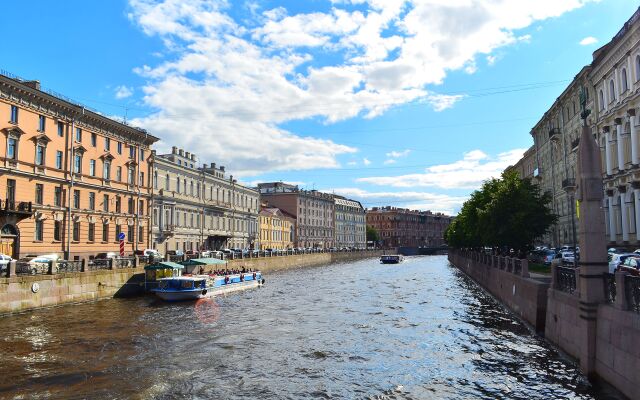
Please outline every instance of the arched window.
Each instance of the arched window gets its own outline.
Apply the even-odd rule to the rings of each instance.
[[[637,55],[635,59],[636,78],[636,81],[640,80],[640,55]]]
[[[599,93],[599,98],[600,110],[603,110],[605,106],[603,90],[600,90]]]
[[[170,190],[170,177],[168,173],[166,174],[165,187],[166,190]]]
[[[610,102],[612,102],[616,100],[615,85],[614,81],[615,80],[611,79],[609,84],[610,94]]]
[[[622,92],[624,92],[628,90],[628,85],[627,72],[625,68],[623,68],[621,72],[621,76]]]

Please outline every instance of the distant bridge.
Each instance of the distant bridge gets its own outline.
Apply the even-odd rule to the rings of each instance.
[[[449,248],[446,244],[441,246],[421,247],[398,247],[398,253],[408,256],[413,255],[430,255],[447,252]]]

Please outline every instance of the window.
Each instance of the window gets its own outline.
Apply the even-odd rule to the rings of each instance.
[[[190,195],[193,196],[194,194],[194,184],[192,180],[190,183]]]
[[[105,138],[105,149],[106,151],[110,151],[110,138],[106,137]]]
[[[89,209],[91,210],[95,210],[95,193],[93,192],[89,192]]]
[[[143,242],[144,231],[143,230],[143,226],[139,226],[138,229],[138,240],[139,242]]]
[[[158,189],[158,175],[157,171],[154,171],[153,180],[153,185],[154,189]]]
[[[95,238],[95,223],[89,223],[88,230],[88,241],[90,242],[94,242]]]
[[[97,135],[95,133],[91,133],[91,144],[93,147],[97,147]]]
[[[116,170],[116,181],[121,182],[122,180],[122,167],[120,166],[118,166]]]
[[[129,242],[133,242],[134,240],[134,226],[132,225],[128,225],[127,240]]]
[[[166,174],[165,181],[165,188],[166,190],[170,190],[170,178],[169,174]]]
[[[129,214],[133,214],[134,212],[134,200],[133,198],[129,198],[128,201],[128,212]]]
[[[7,193],[6,198],[8,202],[15,202],[15,197],[16,181],[13,179],[7,179]]]
[[[43,188],[43,184],[36,184],[35,189],[35,203],[40,205],[43,204],[43,194],[44,190]]]
[[[102,240],[103,242],[107,242],[109,237],[109,226],[107,223],[103,222],[102,233]]]
[[[180,193],[180,178],[178,177],[176,181],[176,192],[179,193]]]
[[[59,121],[57,124],[57,132],[59,137],[63,137],[64,135],[64,123]]]
[[[11,105],[11,110],[10,121],[11,123],[16,124],[18,123],[18,107],[14,105]]]
[[[80,207],[80,191],[78,190],[74,190],[73,197],[73,207],[77,209],[81,208]]]
[[[139,172],[139,186],[144,186],[144,172]]]
[[[599,93],[599,100],[600,110],[604,110],[605,104],[603,90],[600,90]]]
[[[135,184],[134,183],[134,170],[131,166],[128,170],[128,183],[131,185]]]
[[[121,198],[120,196],[116,196],[115,201],[115,207],[116,213],[120,213],[121,211]]]
[[[104,194],[103,197],[103,211],[105,212],[109,212],[109,196],[108,194]]]
[[[133,159],[135,158],[135,147],[131,146],[128,148],[130,149],[129,153],[130,151],[129,157]]]
[[[35,223],[35,240],[38,241],[43,241],[43,221],[41,220],[36,220]]]
[[[115,224],[115,237],[117,241],[118,239],[118,238],[121,232],[121,225],[117,224],[116,226]]]
[[[13,137],[9,137],[8,139],[7,150],[7,158],[15,160],[17,157],[17,139]]]
[[[82,171],[82,155],[80,154],[76,154],[74,158],[74,171],[75,173],[80,174]]]
[[[80,223],[79,221],[75,221],[73,224],[73,241],[78,242],[80,241]]]
[[[56,154],[56,163],[55,165],[57,169],[62,169],[63,159],[63,152],[61,151],[57,151]]]
[[[628,90],[628,85],[627,72],[625,68],[623,68],[621,72],[621,76],[622,92],[624,92]]]
[[[139,215],[144,215],[144,200],[139,200],[139,206],[138,211]]]
[[[82,140],[82,129],[80,128],[76,128],[75,140],[78,142],[81,142]]]
[[[46,123],[46,119],[45,116],[39,115],[38,126],[38,131],[41,132],[45,132]]]
[[[616,100],[615,85],[614,81],[612,80],[611,79],[609,84],[610,94],[610,103]]]
[[[122,154],[122,144],[121,142],[117,142],[117,150],[118,154]]]
[[[54,221],[54,241],[61,241],[62,226],[62,222],[60,221]]]
[[[60,186],[56,186],[54,189],[54,206],[61,206],[62,202],[62,189]]]
[[[139,157],[140,161],[144,161],[144,157],[145,153],[144,149],[140,148],[139,151]]]
[[[103,163],[103,179],[107,180],[111,180],[110,179],[111,161],[106,159],[105,159]]]
[[[95,176],[95,173],[96,161],[92,159],[91,161],[90,159],[90,166],[89,175],[91,176]]]
[[[45,163],[45,146],[41,144],[37,144],[36,147],[36,157],[35,161],[36,165],[43,166]]]

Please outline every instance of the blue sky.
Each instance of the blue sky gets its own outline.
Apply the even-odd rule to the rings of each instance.
[[[125,118],[162,139],[157,148],[161,153],[175,144],[199,155],[201,163],[216,162],[246,183],[279,180],[350,196],[369,206],[390,205],[455,213],[473,188],[519,158],[523,150],[531,145],[530,129],[599,46],[606,43],[639,6],[630,0],[348,0],[274,1],[173,0],[51,1],[40,0],[4,3],[2,12],[22,18],[7,18],[0,28],[5,37],[0,68],[27,79],[39,79],[43,85],[110,116]]]

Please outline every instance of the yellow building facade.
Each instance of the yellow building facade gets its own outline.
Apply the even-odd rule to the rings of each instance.
[[[0,242],[2,252],[15,258],[31,254],[39,255],[55,253],[69,259],[89,257],[99,252],[119,252],[118,233],[125,233],[125,254],[149,247],[150,207],[151,194],[148,159],[151,155],[150,145],[159,140],[145,131],[110,119],[61,97],[41,90],[39,82],[0,75],[0,185]]]
[[[294,218],[288,216],[280,209],[272,207],[263,207],[259,214],[260,232],[260,245],[262,249],[288,249],[293,247],[295,227]]]

